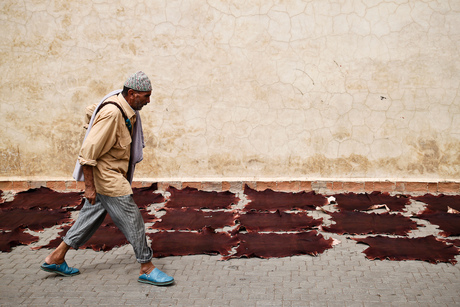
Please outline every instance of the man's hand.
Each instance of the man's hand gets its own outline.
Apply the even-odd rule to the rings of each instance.
[[[93,174],[93,166],[83,165],[83,172],[85,180],[85,190],[84,197],[88,200],[91,205],[94,205],[96,201],[96,191],[94,183]]]
[[[86,188],[84,193],[84,197],[89,201],[91,205],[94,205],[96,200],[96,193],[95,189],[90,189]]]

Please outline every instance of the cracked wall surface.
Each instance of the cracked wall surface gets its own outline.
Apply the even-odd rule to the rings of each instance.
[[[234,177],[257,178],[369,178],[460,179],[460,59],[460,1],[455,0],[295,1],[227,1],[223,0],[191,1],[105,1],[4,0],[0,5],[0,81],[0,121],[2,125],[0,143],[0,177],[67,177],[71,175],[82,138],[84,108],[114,89],[121,87],[126,77],[137,70],[144,70],[155,84],[151,102],[142,112],[146,140],[145,159],[138,167],[136,178],[223,178]]]

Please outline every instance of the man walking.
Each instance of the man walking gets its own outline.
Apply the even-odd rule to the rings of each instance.
[[[76,222],[63,238],[63,242],[49,255],[45,259],[45,263],[41,264],[41,269],[47,272],[55,273],[65,276],[71,276],[79,274],[79,270],[68,266],[65,260],[65,255],[70,248],[78,248],[88,241],[101,224],[108,213],[116,225],[123,233],[133,248],[137,259],[141,266],[138,281],[144,283],[156,285],[168,285],[173,283],[174,279],[155,267],[151,261],[153,253],[147,242],[145,232],[145,226],[140,212],[132,197],[131,183],[135,164],[142,160],[143,139],[142,128],[139,113],[143,106],[149,103],[152,89],[150,80],[143,72],[139,71],[127,79],[122,90],[115,91],[108,95],[100,103],[87,108],[88,118],[92,117],[79,155],[74,177],[85,182],[85,202]]]

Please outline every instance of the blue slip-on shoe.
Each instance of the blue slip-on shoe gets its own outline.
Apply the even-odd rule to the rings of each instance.
[[[139,276],[138,281],[138,282],[150,284],[158,286],[163,286],[172,284],[174,282],[174,278],[168,275],[157,268],[156,268],[149,274],[143,274]]]
[[[55,273],[64,276],[72,276],[80,274],[80,272],[78,269],[69,267],[65,261],[63,263],[59,265],[55,264],[51,264],[43,263],[40,267],[42,270],[51,273]]]

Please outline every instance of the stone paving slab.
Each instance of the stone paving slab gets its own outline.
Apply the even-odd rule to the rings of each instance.
[[[108,252],[96,252],[92,250],[70,250],[67,258],[68,264],[79,268],[83,274],[72,277],[63,277],[41,271],[39,267],[50,250],[32,250],[27,246],[19,246],[9,253],[0,253],[0,306],[20,305],[27,306],[56,305],[77,306],[111,305],[118,306],[299,306],[460,306],[460,266],[443,263],[434,264],[418,261],[373,261],[366,259],[362,252],[367,246],[348,240],[345,236],[331,235],[342,243],[318,256],[298,256],[268,259],[246,258],[221,261],[219,256],[197,255],[154,259],[154,263],[161,269],[175,277],[175,284],[168,287],[156,287],[137,282],[138,265],[130,246],[124,246]]]

